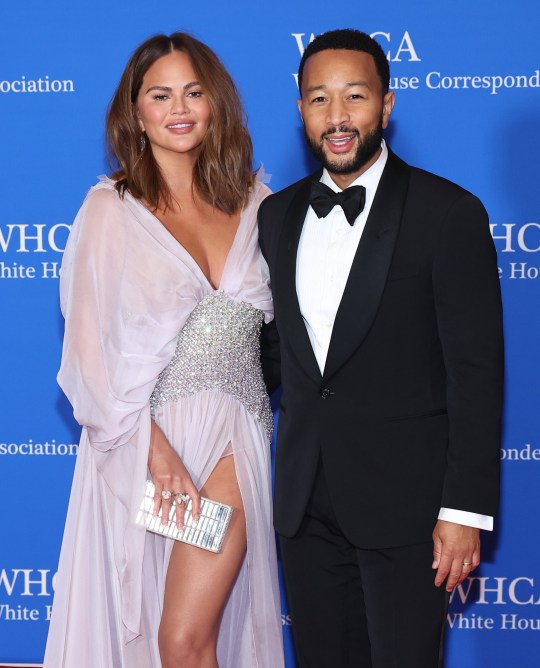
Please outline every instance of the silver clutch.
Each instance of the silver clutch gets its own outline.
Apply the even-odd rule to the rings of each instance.
[[[201,497],[200,519],[195,527],[192,516],[192,502],[190,498],[185,512],[184,523],[185,527],[183,531],[179,531],[175,522],[176,504],[172,504],[167,525],[161,523],[161,508],[157,517],[152,514],[154,503],[154,484],[149,479],[146,483],[145,494],[138,512],[136,520],[137,524],[144,526],[148,531],[217,553],[221,551],[224,539],[229,525],[233,510],[232,506]]]

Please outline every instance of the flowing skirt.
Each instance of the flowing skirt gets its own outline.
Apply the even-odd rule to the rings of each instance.
[[[160,668],[157,635],[162,609],[165,579],[173,541],[146,531],[133,522],[145,486],[151,416],[144,413],[138,432],[130,442],[106,453],[96,452],[89,443],[84,430],[77,462],[61,554],[44,668]],[[233,455],[246,518],[247,554],[224,611],[218,641],[218,661],[221,668],[279,668],[284,665],[274,532],[272,527],[270,453],[268,438],[261,424],[231,395],[210,391],[203,391],[157,408],[155,420],[179,454],[198,488],[202,487],[223,455]]]

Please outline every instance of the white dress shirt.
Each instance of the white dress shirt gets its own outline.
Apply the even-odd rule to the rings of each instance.
[[[363,185],[366,190],[365,206],[352,227],[348,222],[341,207],[337,204],[325,218],[318,218],[311,206],[308,210],[299,242],[296,270],[296,287],[301,312],[319,368],[323,373],[335,319],[350,271],[388,156],[387,146],[383,140],[381,153],[376,162],[350,185]],[[493,529],[493,517],[441,507],[439,519],[488,530]],[[325,168],[321,182],[336,192],[341,191]]]

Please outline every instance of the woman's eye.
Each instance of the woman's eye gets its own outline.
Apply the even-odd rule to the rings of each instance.
[[[162,101],[167,99],[168,97],[167,95],[163,94],[153,95],[153,99],[157,101]]]

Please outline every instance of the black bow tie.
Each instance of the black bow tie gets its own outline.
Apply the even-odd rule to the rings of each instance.
[[[310,203],[318,218],[326,217],[336,204],[341,206],[349,224],[353,226],[356,219],[364,208],[366,191],[364,186],[351,186],[340,192],[334,192],[330,187],[319,181],[315,181],[311,183]]]

